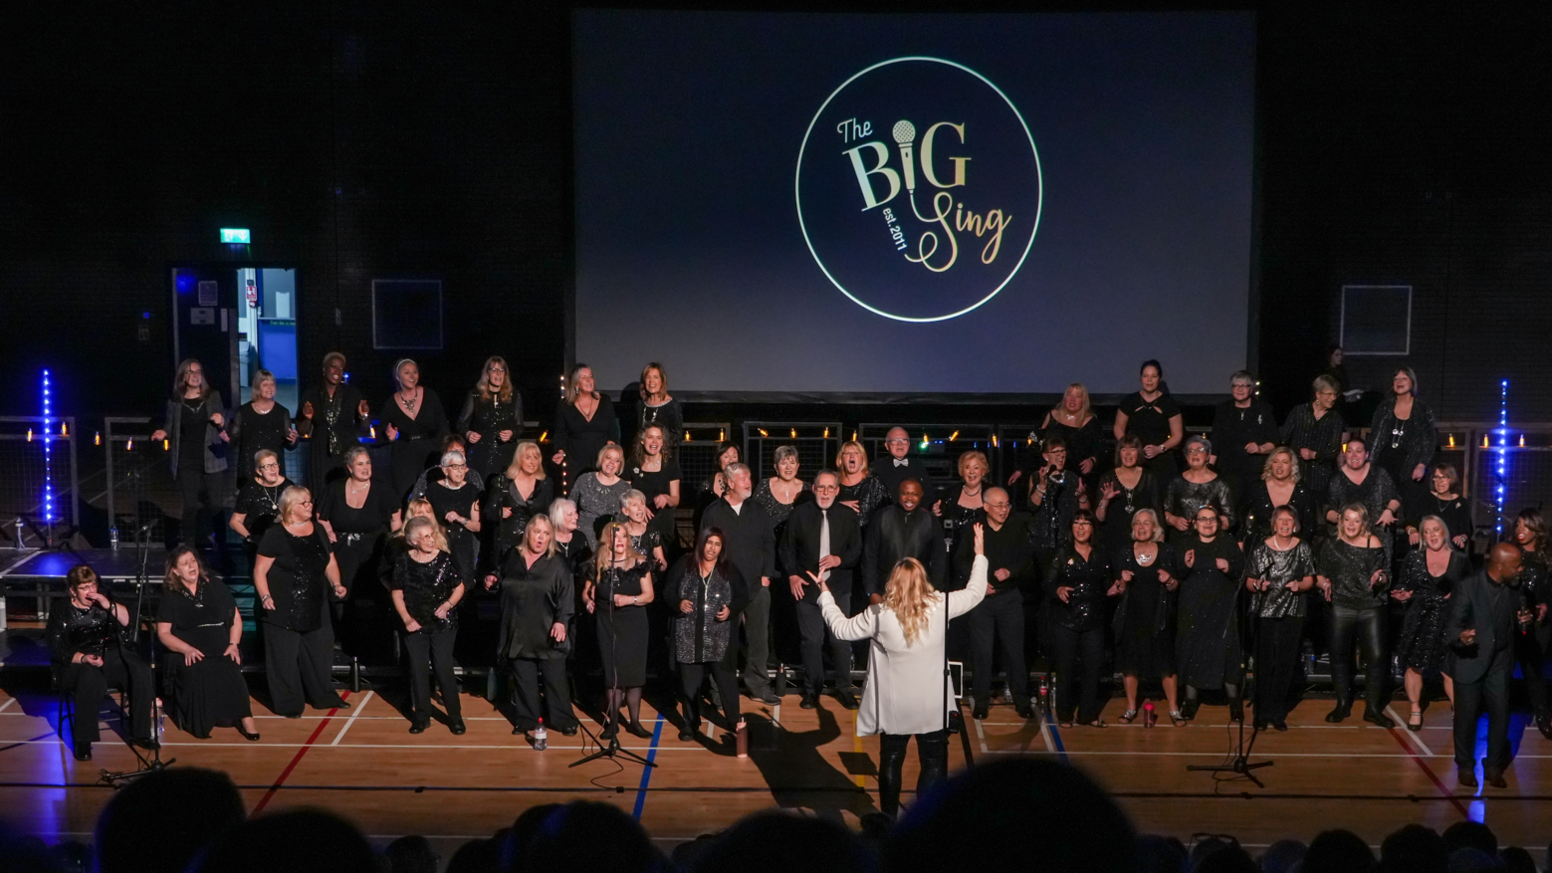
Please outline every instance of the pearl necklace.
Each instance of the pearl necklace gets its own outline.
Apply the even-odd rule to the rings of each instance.
[[[1294,546],[1291,537],[1287,546],[1281,547],[1278,545],[1279,537],[1274,534],[1270,546],[1274,551],[1285,552],[1291,550]]]

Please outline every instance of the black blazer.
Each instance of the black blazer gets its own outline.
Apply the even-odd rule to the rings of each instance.
[[[786,524],[779,548],[779,566],[785,576],[799,576],[807,583],[802,600],[807,603],[817,603],[820,591],[806,573],[818,573],[821,510],[817,503],[808,500],[793,509]],[[861,559],[863,544],[857,513],[836,501],[828,511],[830,535],[830,553],[841,558],[841,564],[831,570],[826,584],[834,592],[850,592],[853,584],[853,570]]]
[[[1457,584],[1451,593],[1449,615],[1445,630],[1446,641],[1455,653],[1454,668],[1450,675],[1457,682],[1471,683],[1481,681],[1490,670],[1499,641],[1497,637],[1506,632],[1512,635],[1517,625],[1514,616],[1520,602],[1518,591],[1504,587],[1502,604],[1506,604],[1511,616],[1506,623],[1502,615],[1494,616],[1489,598],[1489,586],[1495,586],[1483,569],[1467,577]],[[1466,629],[1475,629],[1475,643],[1469,647],[1461,644],[1459,635]],[[1512,670],[1513,656],[1497,660]],[[1512,638],[1506,643],[1511,654],[1514,642]]]

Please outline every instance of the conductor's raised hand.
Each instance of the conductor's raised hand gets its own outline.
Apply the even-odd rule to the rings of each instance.
[[[979,522],[973,525],[974,535],[974,548],[976,556],[984,556],[984,525]]]

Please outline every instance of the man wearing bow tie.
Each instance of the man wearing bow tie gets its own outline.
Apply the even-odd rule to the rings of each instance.
[[[885,486],[891,501],[895,501],[900,484],[907,479],[914,479],[922,484],[924,490],[923,503],[931,508],[937,501],[934,489],[927,485],[928,476],[920,460],[909,457],[910,439],[906,429],[896,426],[888,432],[885,439],[885,445],[888,455],[873,465],[872,473]]]
[[[839,481],[834,471],[820,471],[813,481],[814,500],[795,507],[787,521],[779,550],[779,563],[786,576],[795,602],[805,674],[802,709],[815,709],[824,681],[823,656],[827,639],[836,675],[836,697],[848,710],[858,708],[851,676],[851,645],[832,636],[819,608],[820,580],[824,581],[843,613],[852,616],[852,572],[862,555],[862,537],[856,512],[838,503]]]

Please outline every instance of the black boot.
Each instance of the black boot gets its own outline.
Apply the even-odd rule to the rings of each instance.
[[[917,740],[920,752],[921,768],[917,784],[917,797],[919,798],[934,785],[945,780],[947,776],[948,762],[947,739],[923,742],[919,736]]]
[[[881,748],[878,776],[881,812],[893,819],[898,816],[901,790],[904,753],[903,746],[897,753],[887,748]]]
[[[1350,716],[1352,704],[1350,700],[1341,700],[1339,699],[1336,706],[1324,719],[1329,723],[1340,723]]]

